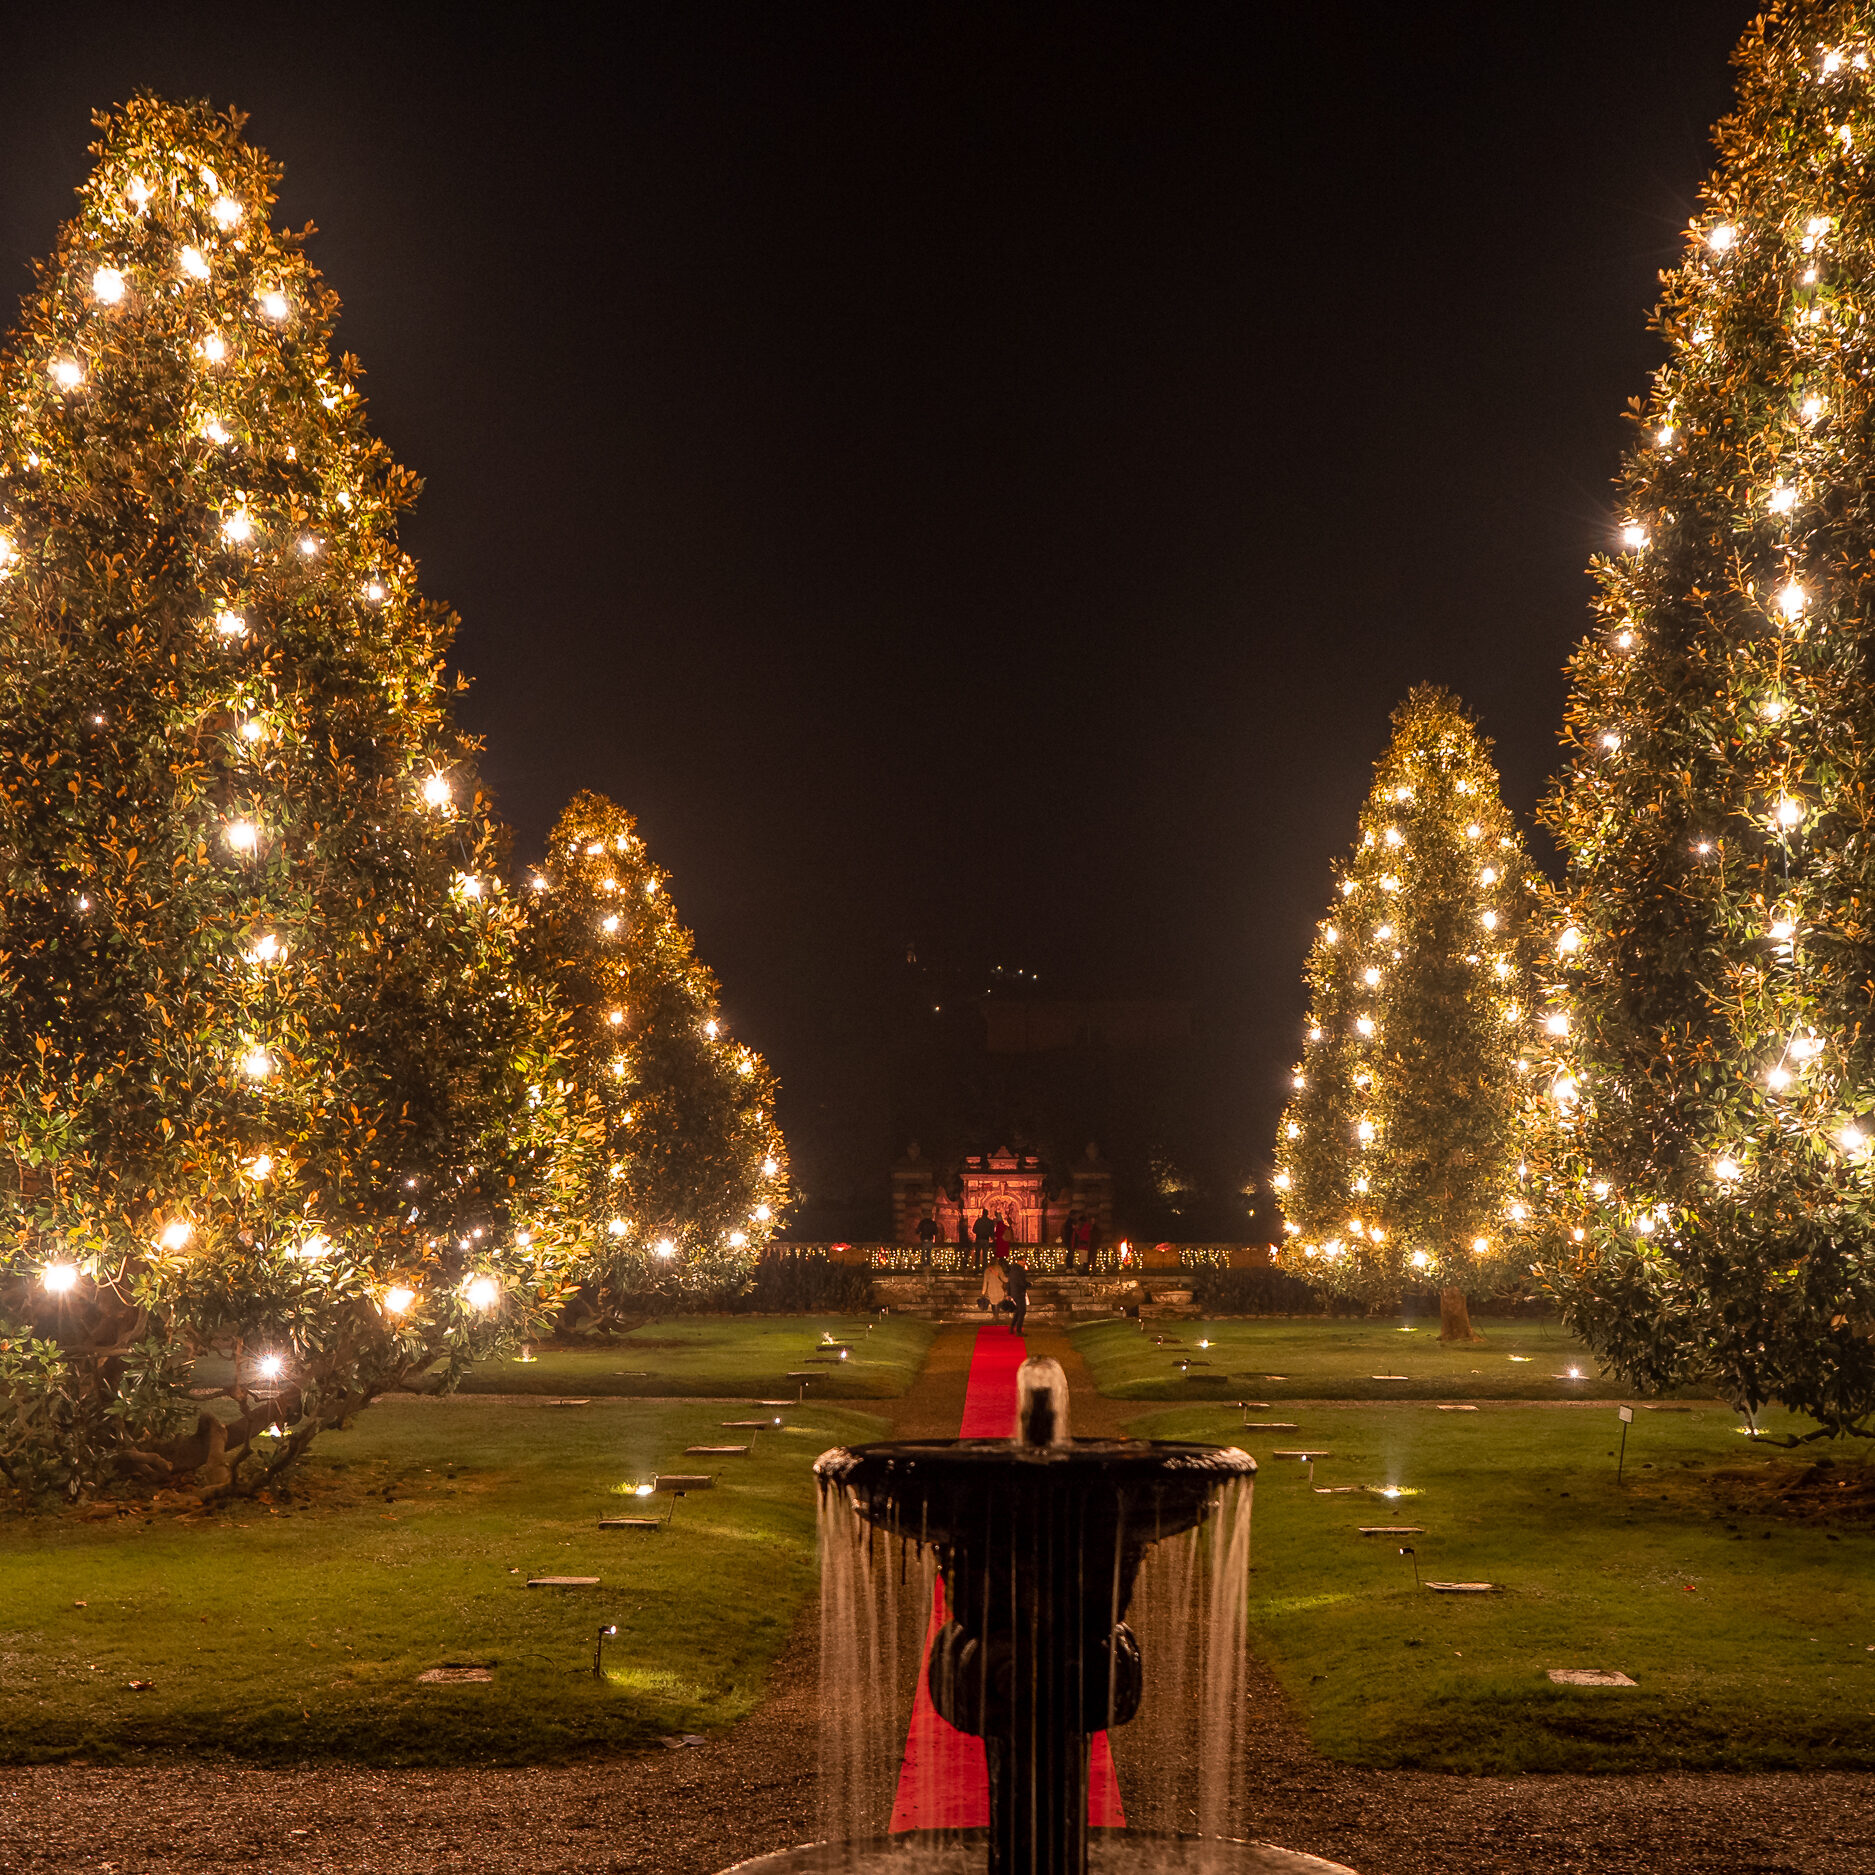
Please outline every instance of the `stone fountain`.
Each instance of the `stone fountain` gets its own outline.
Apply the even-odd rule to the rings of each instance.
[[[931,1642],[926,1680],[931,1701],[948,1725],[983,1741],[989,1788],[989,1829],[822,1844],[738,1865],[740,1875],[1108,1875],[1329,1875],[1340,1866],[1258,1844],[1114,1830],[1089,1831],[1089,1746],[1094,1735],[1129,1724],[1140,1708],[1146,1663],[1127,1616],[1142,1563],[1154,1545],[1199,1528],[1227,1489],[1248,1490],[1256,1462],[1235,1448],[1161,1442],[1072,1439],[1065,1374],[1053,1360],[1029,1359],[1019,1371],[1016,1433],[1008,1440],[952,1439],[872,1444],[827,1452],[816,1465],[824,1501],[843,1499],[871,1531],[888,1536],[936,1557],[948,1618]],[[842,1697],[844,1689],[823,1686],[823,1699]]]

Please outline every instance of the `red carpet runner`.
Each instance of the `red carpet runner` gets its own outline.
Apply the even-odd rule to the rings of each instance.
[[[982,1741],[954,1729],[936,1711],[927,1688],[925,1669],[933,1639],[946,1618],[942,1579],[937,1581],[890,1827],[892,1831],[986,1827],[989,1821],[986,1759]],[[1008,1438],[1013,1430],[1016,1407],[1016,1373],[1027,1352],[1024,1340],[997,1324],[979,1328],[969,1373],[960,1436],[968,1438]],[[1107,1736],[1103,1731],[1090,1741],[1089,1825],[1124,1828],[1125,1818]]]

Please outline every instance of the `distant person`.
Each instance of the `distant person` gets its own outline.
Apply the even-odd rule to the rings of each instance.
[[[990,1261],[985,1268],[982,1290],[978,1299],[978,1306],[987,1310],[993,1315],[1005,1305],[1008,1299],[1008,1277],[1004,1266],[1001,1262]]]
[[[1079,1216],[1077,1211],[1070,1209],[1063,1221],[1059,1240],[1064,1252],[1063,1260],[1064,1268],[1071,1272],[1074,1266],[1074,1236]]]
[[[989,1260],[989,1249],[994,1227],[985,1208],[980,1213],[973,1227],[973,1233],[976,1250],[976,1260],[979,1267],[986,1265]]]
[[[1007,1220],[999,1215],[995,1220],[992,1241],[992,1254],[998,1262],[1007,1262],[1010,1253],[1011,1241]]]
[[[932,1263],[933,1247],[939,1236],[938,1226],[928,1211],[920,1220],[916,1234],[921,1247],[920,1264],[928,1271]]]
[[[1023,1332],[1029,1295],[1029,1274],[1019,1255],[1010,1264],[1004,1276],[1013,1313],[1011,1333],[1019,1337]]]
[[[1094,1267],[1095,1226],[1091,1217],[1082,1217],[1074,1229],[1074,1255],[1069,1259],[1071,1266],[1078,1262],[1090,1274]]]

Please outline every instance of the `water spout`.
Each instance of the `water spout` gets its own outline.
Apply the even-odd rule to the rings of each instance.
[[[1066,1373],[1058,1362],[1049,1357],[1028,1357],[1017,1373],[1017,1411],[1014,1437],[1019,1446],[1030,1451],[1053,1451],[1072,1446],[1069,1422],[1069,1388]]]

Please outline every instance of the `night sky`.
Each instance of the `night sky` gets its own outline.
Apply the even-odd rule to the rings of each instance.
[[[142,87],[236,104],[286,175],[283,218],[320,224],[311,255],[346,304],[340,337],[365,363],[373,426],[428,483],[405,535],[430,591],[461,611],[467,721],[525,856],[574,787],[599,786],[635,812],[742,1035],[776,1066],[798,1177],[814,1193],[884,1189],[878,1045],[911,945],[958,983],[1022,968],[1062,994],[1188,998],[1205,1040],[1208,1152],[1237,1177],[1266,1162],[1302,1007],[1301,964],[1398,698],[1419,679],[1450,684],[1495,738],[1511,806],[1527,816],[1555,759],[1564,656],[1586,623],[1587,557],[1607,542],[1624,407],[1659,356],[1646,314],[1694,206],[1746,4],[1410,7],[630,5],[583,23],[576,9],[471,13],[81,5],[13,11],[0,85],[0,324],[86,173],[90,113]]]

